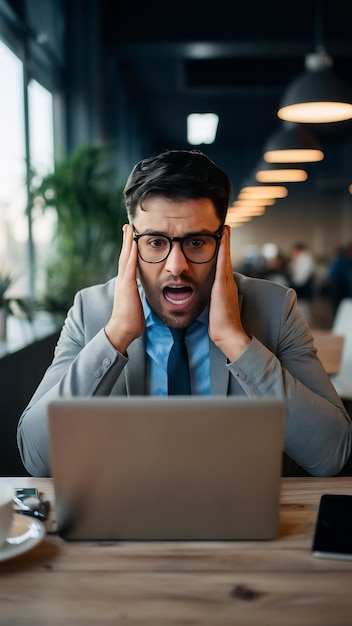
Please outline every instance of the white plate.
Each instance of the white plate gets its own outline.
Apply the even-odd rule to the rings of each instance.
[[[43,538],[45,534],[45,529],[42,523],[31,517],[15,513],[13,517],[13,521],[10,534],[5,543],[5,544],[0,547],[0,561],[3,561],[12,558],[25,552],[31,549],[39,543]]]

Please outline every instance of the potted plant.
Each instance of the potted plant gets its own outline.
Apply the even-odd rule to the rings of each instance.
[[[0,341],[6,341],[6,330],[7,318],[9,314],[20,316],[24,316],[27,320],[32,320],[32,307],[29,299],[15,297],[8,295],[8,291],[14,281],[13,275],[8,270],[1,270],[0,273]]]
[[[45,176],[35,188],[33,182],[36,177],[32,178],[32,195],[35,202],[40,205],[44,211],[50,207],[54,209],[56,214],[56,228],[52,244],[51,255],[46,264],[46,286],[41,299],[41,308],[63,317],[71,305],[75,294],[81,288],[100,282],[104,282],[116,273],[118,258],[122,240],[122,224],[127,220],[122,200],[123,184],[119,179],[116,164],[116,152],[108,145],[85,145],[77,148],[67,159],[56,163],[54,172]]]

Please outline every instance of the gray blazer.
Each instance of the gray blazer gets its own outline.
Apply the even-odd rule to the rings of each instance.
[[[225,356],[210,340],[211,393],[217,395],[277,396],[285,399],[287,407],[284,448],[287,455],[312,475],[333,475],[340,471],[348,459],[351,449],[351,424],[350,419],[316,354],[311,333],[308,325],[298,309],[295,292],[272,282],[234,274],[239,289],[242,324],[252,340],[248,348],[235,362],[228,364]],[[18,443],[23,463],[30,473],[36,476],[50,476],[50,463],[48,446],[47,407],[49,401],[62,397],[104,395],[145,395],[145,349],[143,336],[135,340],[130,346],[126,357],[117,352],[107,339],[104,329],[112,310],[114,283],[114,278],[105,284],[86,288],[78,293],[68,314],[55,350],[54,360],[20,419],[18,430]]]

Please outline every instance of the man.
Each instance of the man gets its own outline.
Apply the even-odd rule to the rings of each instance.
[[[138,163],[132,171],[125,187],[125,200],[129,223],[123,226],[123,241],[117,277],[104,285],[93,286],[78,293],[64,325],[52,363],[20,420],[18,431],[18,442],[24,464],[30,473],[40,476],[50,475],[47,422],[47,404],[56,398],[68,396],[167,394],[167,361],[173,341],[170,329],[185,328],[191,375],[191,394],[277,396],[285,399],[287,406],[284,448],[288,456],[312,475],[333,475],[341,470],[349,457],[351,446],[351,426],[350,419],[317,357],[309,327],[298,310],[294,291],[268,281],[233,274],[230,253],[230,229],[225,223],[231,188],[228,176],[200,151],[167,151]]]

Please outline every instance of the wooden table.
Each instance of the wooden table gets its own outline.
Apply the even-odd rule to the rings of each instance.
[[[316,329],[312,329],[315,347],[317,348],[317,355],[321,361],[326,371],[329,375],[333,375],[339,373],[345,337],[343,336],[334,334],[330,330]]]
[[[230,626],[335,626],[352,624],[352,562],[320,559],[312,556],[311,547],[319,500],[323,493],[352,494],[352,478],[310,478],[282,478],[280,534],[277,540],[266,542],[164,543],[125,543],[65,542],[54,534],[47,534],[43,541],[28,552],[0,564],[0,624],[5,625],[74,626],[129,625],[167,626],[171,625]],[[53,502],[53,487],[50,479],[12,478],[14,486],[37,486]]]

